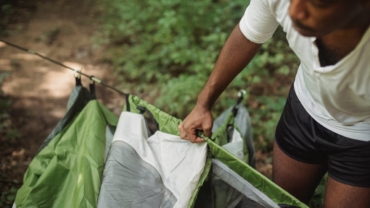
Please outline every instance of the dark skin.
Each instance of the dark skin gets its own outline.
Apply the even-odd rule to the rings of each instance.
[[[293,27],[303,36],[316,37],[316,44],[319,50],[319,59],[322,66],[334,65],[355,49],[370,24],[370,0],[290,0],[289,14],[292,20]],[[199,95],[196,105],[192,111],[179,126],[180,137],[195,143],[204,141],[196,135],[196,130],[203,130],[206,136],[210,137],[213,121],[211,109],[216,100],[234,78],[250,61],[255,55],[261,46],[246,39],[237,25],[232,32],[225,44],[221,52],[213,70],[205,86]],[[308,203],[315,189],[323,175],[327,169],[326,164],[309,164],[300,162],[289,157],[282,152],[275,143],[273,155],[273,181],[303,202]],[[358,208],[365,207],[370,207],[370,188],[365,188],[352,186],[336,181],[329,176],[325,197],[324,207],[328,208],[354,207]]]
[[[310,20],[309,14],[305,14],[315,9],[299,4],[309,4],[308,1],[298,0],[292,0],[291,6],[289,10],[290,15],[296,24],[294,27],[304,35],[317,37],[316,44],[319,50],[319,58],[321,66],[327,66],[336,64],[355,49],[370,24],[370,5],[369,1],[359,1],[361,4],[356,5],[353,1],[341,0],[335,2],[338,6],[334,9],[339,16],[342,12],[341,18],[332,14],[337,25],[333,25],[340,28],[331,28],[327,26],[328,31],[324,32],[323,26],[313,24]],[[327,170],[326,163],[320,164],[307,164],[293,159],[284,154],[275,143],[273,155],[274,160],[273,173],[273,181],[280,186],[305,203],[308,203],[323,175]],[[331,207],[335,208],[346,207],[356,207],[360,208],[370,207],[370,188],[356,187],[345,184],[328,177],[324,203],[324,207]],[[347,17],[343,19],[345,13],[349,13]],[[323,8],[331,8],[326,4]],[[298,27],[303,25],[304,29]],[[361,5],[363,5],[363,9],[360,9]]]
[[[361,39],[370,22],[369,13],[370,13],[369,9],[365,10],[363,8],[369,7],[370,1],[366,0],[357,1],[361,4],[354,4],[353,1],[345,0],[291,0],[291,4],[289,9],[289,13],[292,19],[294,27],[303,35],[317,37],[316,44],[319,50],[319,57],[321,65],[322,66],[334,65],[342,59],[348,54],[353,51]]]

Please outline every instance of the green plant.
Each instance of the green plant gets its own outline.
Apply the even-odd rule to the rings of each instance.
[[[183,118],[191,111],[195,104],[197,96],[197,94],[202,88],[207,77],[203,76],[199,76],[195,78],[194,76],[181,75],[175,78],[171,78],[166,84],[161,87],[161,95],[155,102],[157,106],[166,112],[172,112],[173,115],[180,118]]]
[[[167,112],[180,118],[184,118],[194,106],[197,96],[207,79],[222,47],[229,34],[241,18],[248,3],[243,0],[201,0],[197,1],[163,0],[153,1],[105,0],[102,5],[104,9],[103,26],[100,33],[95,38],[96,44],[106,44],[109,48],[106,59],[113,63],[117,73],[122,80],[133,83],[139,87],[131,88],[133,94],[138,89],[148,89],[145,91],[156,91],[147,94],[154,104]],[[264,44],[257,55],[245,70],[240,73],[221,96],[214,107],[214,114],[217,115],[235,102],[237,92],[241,89],[247,90],[248,98],[246,102],[251,115],[254,135],[260,148],[267,150],[271,147],[274,136],[274,130],[281,113],[289,87],[293,81],[295,72],[298,66],[298,61],[286,42],[283,31],[279,29],[271,40]],[[160,90],[153,90],[153,86]]]
[[[2,190],[2,191],[0,195],[0,207],[5,208],[11,208],[16,196],[17,190],[18,189],[14,186],[10,186],[6,189]]]
[[[237,1],[218,1],[204,0],[188,2],[189,1],[173,0],[147,1],[111,0],[113,1],[105,1],[105,24],[99,37],[101,42],[105,43],[109,42],[112,46],[109,55],[119,73],[127,79],[144,82],[162,82],[181,74],[191,75],[207,74],[211,69],[220,49],[228,35],[230,28],[234,27],[238,21],[248,2],[239,0]]]
[[[6,35],[5,27],[9,24],[11,16],[14,13],[13,2],[8,0],[0,0],[0,11],[1,15],[0,22],[0,36]]]

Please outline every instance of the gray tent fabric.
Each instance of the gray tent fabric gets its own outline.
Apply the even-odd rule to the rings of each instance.
[[[228,143],[221,146],[223,148],[241,160],[254,165],[254,145],[252,135],[250,118],[247,109],[240,103],[225,110],[220,116],[215,119],[212,131],[215,132],[224,127],[226,122],[231,124],[226,127],[227,131],[225,135],[228,139]],[[199,198],[194,206],[197,208],[212,208],[235,207],[244,207],[247,201],[251,205],[254,203],[250,200],[246,200],[245,196],[225,181],[213,173],[207,183],[210,188],[205,186],[201,188],[200,195],[205,196],[204,192],[213,195],[211,199],[204,199]],[[247,150],[248,161],[245,160],[245,155],[244,148],[248,149]],[[230,122],[230,116],[233,117],[233,122]],[[215,167],[212,163],[212,169]],[[255,206],[259,206],[256,202]],[[212,203],[209,201],[212,200]],[[212,193],[208,192],[212,191]]]
[[[106,128],[106,141],[105,148],[104,161],[106,161],[108,156],[109,151],[111,146],[111,142],[112,143],[115,131],[115,127],[113,126],[107,125]]]
[[[252,129],[250,117],[247,108],[241,103],[240,103],[233,107],[230,107],[226,110],[218,117],[215,119],[212,130],[214,132],[221,126],[224,124],[229,115],[232,111],[233,109],[237,109],[237,113],[235,117],[235,123],[238,129],[238,130],[244,139],[249,154],[248,163],[250,166],[255,167],[255,151],[252,133]]]
[[[237,174],[224,164],[220,161],[216,159],[212,159],[212,168],[213,174],[214,174],[224,182],[232,187],[244,195],[249,200],[256,202],[261,206],[267,208],[279,208],[279,206],[263,193],[257,189],[247,181]],[[232,207],[230,203],[229,203],[221,207]]]
[[[39,152],[46,146],[47,146],[50,141],[64,128],[72,121],[79,112],[81,112],[86,105],[91,99],[91,95],[89,91],[81,85],[76,85],[72,90],[67,103],[67,112],[64,117],[60,120],[56,126],[44,141],[42,145],[40,147],[38,151]]]
[[[103,183],[100,192],[98,203],[98,208],[105,208],[128,207],[137,208],[164,207],[169,208],[174,206],[176,199],[172,193],[164,186],[161,176],[156,169],[142,159],[131,146],[121,141],[117,141],[112,144],[107,161],[105,165]]]
[[[216,173],[228,171],[228,169],[221,171],[220,165],[214,165],[215,162],[212,158],[212,172],[213,170],[212,184],[214,192],[214,207],[218,208],[227,207],[236,207],[240,206],[243,198],[243,195],[226,181],[222,178],[219,177],[219,175],[215,174],[215,168],[218,168],[219,171]],[[230,142],[221,147],[226,150],[240,159],[244,161],[243,146],[244,141],[239,132],[234,127],[232,132],[228,132],[232,135]]]

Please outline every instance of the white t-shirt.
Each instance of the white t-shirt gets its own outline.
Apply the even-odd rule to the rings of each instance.
[[[289,0],[252,0],[239,24],[242,32],[246,38],[255,43],[264,43],[271,37],[279,24],[282,26],[290,46],[299,58],[301,62],[295,80],[294,86],[297,96],[308,113],[319,123],[328,129],[336,133],[353,139],[365,141],[370,141],[370,26],[366,31],[356,48],[349,54],[337,63],[331,66],[321,67],[318,57],[318,49],[315,43],[315,38],[302,36],[293,28],[291,19],[288,13]]]

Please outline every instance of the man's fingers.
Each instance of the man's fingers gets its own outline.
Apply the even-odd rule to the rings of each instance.
[[[188,139],[189,137],[188,141],[189,139],[192,143],[195,143],[197,140],[197,136],[195,133],[193,134],[188,135]]]
[[[189,127],[185,128],[184,125],[184,123],[182,123],[178,126],[178,130],[180,131],[180,137],[185,140],[188,140],[193,143],[197,143],[204,142],[204,139],[196,135],[196,128],[194,127]]]
[[[180,137],[185,140],[190,140],[188,141],[194,142],[195,138],[196,140],[196,136],[194,133],[194,136],[191,130],[191,127],[184,127],[184,123],[183,122],[178,126],[178,130],[180,131]]]
[[[193,143],[201,143],[205,141],[204,139],[200,137],[196,137],[196,138]]]
[[[208,129],[203,129],[204,133],[205,136],[209,138],[212,136],[212,129],[210,128],[206,128]]]
[[[189,140],[187,137],[188,137],[186,132],[185,131],[184,126],[183,128],[183,123],[182,123],[178,126],[178,130],[180,131],[180,136],[182,139]]]
[[[207,123],[209,122],[205,123],[202,125],[202,129],[204,133],[205,136],[209,138],[212,136],[212,123]]]

